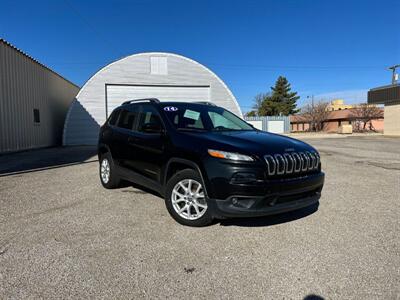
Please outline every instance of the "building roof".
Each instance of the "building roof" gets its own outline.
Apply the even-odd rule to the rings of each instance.
[[[355,114],[356,108],[352,108],[350,109],[338,110],[334,111],[330,111],[328,117],[327,116],[327,121],[341,120],[350,120],[354,118]],[[300,114],[301,115],[291,115],[290,118],[290,122],[293,123],[297,123],[308,122],[306,117],[305,116]],[[383,109],[380,108],[381,112],[383,119]]]
[[[2,38],[0,38],[0,43],[1,43],[11,48],[24,56],[40,66],[46,69],[52,73],[56,75],[66,81],[70,83],[78,88],[80,88],[79,86],[62,76],[45,65],[41,63],[37,60],[31,56],[20,49],[13,45],[9,42]]]
[[[391,104],[389,103],[399,102],[400,100],[400,85],[398,84],[392,84],[390,85],[374,88],[368,91],[368,103]]]

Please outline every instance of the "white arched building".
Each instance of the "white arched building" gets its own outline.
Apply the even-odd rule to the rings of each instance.
[[[63,145],[95,145],[97,141],[99,128],[105,121],[112,110],[126,100],[145,98],[157,98],[161,101],[210,101],[229,110],[242,117],[240,108],[233,94],[222,80],[206,67],[195,61],[179,55],[168,53],[142,53],[129,56],[114,62],[104,67],[91,77],[81,89],[70,107],[64,124]]]

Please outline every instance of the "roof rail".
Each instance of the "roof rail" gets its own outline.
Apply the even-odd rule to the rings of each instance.
[[[193,103],[208,105],[213,106],[217,106],[215,104],[209,101],[197,101]]]
[[[122,103],[122,105],[125,105],[137,102],[146,102],[146,101],[154,103],[160,103],[160,100],[156,98],[142,98],[144,99],[139,99],[129,100]]]

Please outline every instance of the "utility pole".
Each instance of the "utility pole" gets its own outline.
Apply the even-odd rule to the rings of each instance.
[[[307,96],[307,99],[311,98],[311,105],[312,115],[314,115],[314,95],[310,95],[312,96]],[[312,120],[314,119],[310,120],[309,125],[312,130],[316,130],[316,128],[314,120]],[[304,129],[304,122],[303,124],[303,131]]]
[[[392,66],[387,69],[392,70],[392,83],[393,85],[396,84],[397,80],[396,68],[400,68],[400,64],[399,64]]]
[[[314,95],[310,95],[312,96],[307,96],[308,100],[310,97],[312,102],[312,107],[314,107]]]

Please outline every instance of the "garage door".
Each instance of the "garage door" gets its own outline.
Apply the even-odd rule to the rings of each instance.
[[[251,121],[247,120],[246,122],[250,124],[257,129],[262,130],[263,130],[263,125],[262,127],[263,121],[257,121],[259,120]]]
[[[157,98],[163,101],[188,101],[192,102],[199,101],[210,101],[210,86],[180,86],[148,85],[124,85],[106,84],[106,102],[108,114],[123,102],[128,100],[146,98]]]
[[[268,121],[267,124],[267,130],[268,132],[277,133],[284,133],[284,121]]]

